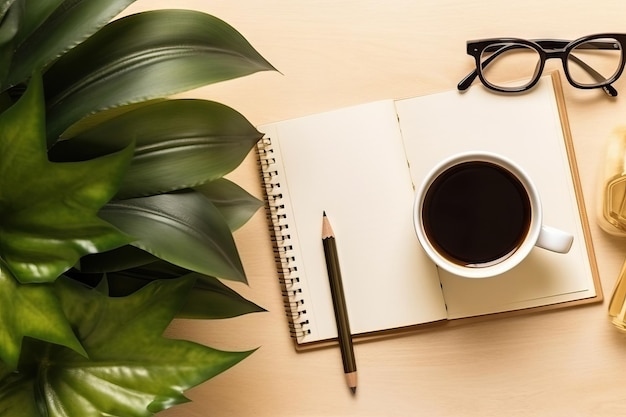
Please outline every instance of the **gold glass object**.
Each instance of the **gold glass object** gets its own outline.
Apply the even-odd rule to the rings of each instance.
[[[615,327],[621,331],[626,333],[626,262],[625,262],[619,274],[609,305],[609,314],[612,318],[612,322]]]
[[[626,237],[626,126],[614,130],[607,140],[604,169],[602,180],[602,191],[601,206],[599,210],[599,224],[602,229],[611,234],[617,236]]]
[[[599,199],[600,205],[598,212],[599,224],[603,230],[615,236],[626,237],[626,126],[614,130],[608,139],[606,146],[605,163],[603,169],[602,181],[601,185],[602,195]],[[615,327],[626,334],[626,261],[621,269],[614,288],[609,305],[609,314]]]

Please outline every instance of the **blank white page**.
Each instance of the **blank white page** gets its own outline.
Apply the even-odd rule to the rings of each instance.
[[[416,238],[412,223],[413,191],[398,127],[393,101],[381,101],[258,127],[272,141],[280,185],[284,200],[285,222],[289,227],[300,282],[296,286],[301,292],[311,333],[297,341],[303,343],[336,337],[336,328],[321,238],[322,213],[326,212],[335,232],[351,330],[356,334],[400,327],[444,319],[446,314],[436,269],[423,252]]]

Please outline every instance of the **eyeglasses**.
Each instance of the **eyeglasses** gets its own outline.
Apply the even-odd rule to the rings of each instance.
[[[475,58],[477,68],[466,76],[458,85],[458,89],[462,91],[468,89],[477,76],[486,87],[499,92],[512,93],[525,91],[533,87],[538,81],[544,68],[546,60],[552,58],[559,58],[563,65],[563,69],[568,81],[572,86],[583,89],[601,88],[610,96],[616,96],[617,92],[612,85],[620,76],[624,68],[624,49],[626,45],[626,34],[597,34],[571,41],[549,39],[543,40],[528,40],[512,38],[498,38],[467,41],[467,53]]]

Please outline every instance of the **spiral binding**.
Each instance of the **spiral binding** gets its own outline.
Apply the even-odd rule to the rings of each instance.
[[[279,173],[276,169],[276,163],[271,138],[265,136],[257,144],[257,152],[262,182],[264,186],[265,202],[267,217],[269,222],[279,280],[282,290],[291,336],[298,339],[310,334],[309,321],[306,317],[306,311],[301,284],[296,263],[284,202],[284,197],[280,182]]]

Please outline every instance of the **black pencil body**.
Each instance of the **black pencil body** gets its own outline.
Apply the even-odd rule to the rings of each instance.
[[[338,338],[340,348],[342,356],[344,371],[346,375],[349,387],[354,391],[356,390],[356,362],[353,349],[351,332],[348,317],[337,250],[335,239],[333,235],[324,234],[323,239],[323,245],[331,292],[337,326]],[[326,217],[323,221],[327,222]]]

